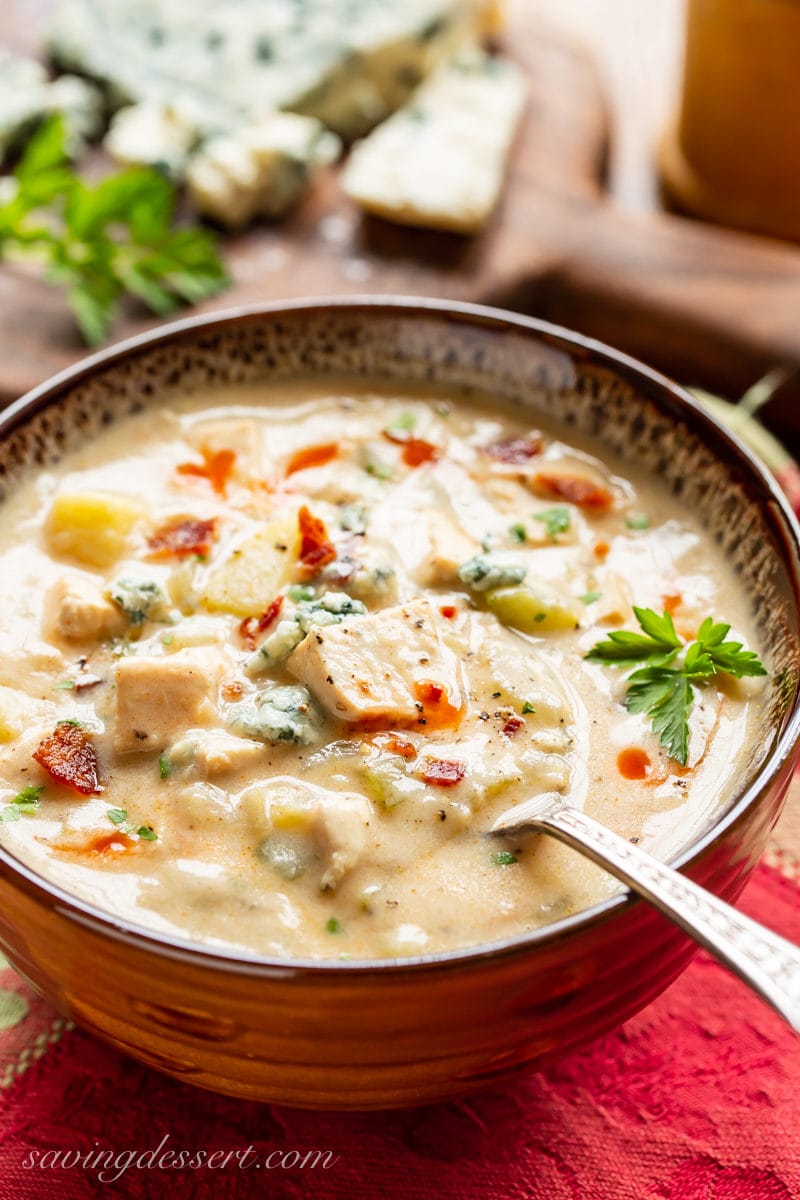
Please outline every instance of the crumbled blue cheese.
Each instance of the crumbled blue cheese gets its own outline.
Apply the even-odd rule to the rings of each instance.
[[[120,109],[113,118],[103,144],[105,149],[114,160],[123,165],[150,166],[160,170],[175,179],[181,179],[190,154],[198,145],[202,123],[201,114],[191,102],[178,99],[166,102],[143,102]]]
[[[343,174],[342,186],[351,199],[370,212],[401,223],[472,233],[483,227],[495,207],[501,191],[507,158],[525,104],[525,82],[521,71],[508,60],[476,53],[443,66],[422,86],[409,103],[353,149]]]
[[[245,737],[271,743],[286,742],[301,745],[309,745],[317,741],[320,735],[319,720],[308,690],[302,686],[274,686],[256,694],[254,699],[241,702],[231,707],[228,716],[228,725],[232,731]]]
[[[178,96],[194,99],[206,110],[209,128],[233,129],[279,108],[316,117],[347,140],[362,135],[404,102],[415,86],[441,61],[484,34],[492,24],[494,4],[487,0],[403,0],[403,4],[359,0],[227,0],[225,6],[197,4],[195,0],[58,0],[49,37],[50,52],[63,68],[78,71],[105,83],[113,104],[166,101]]]
[[[274,113],[255,124],[212,138],[188,163],[186,178],[191,199],[197,210],[230,228],[240,228],[258,216],[278,218],[295,204],[306,189],[316,170],[338,158],[341,146],[338,138],[313,118],[290,113]]]
[[[348,617],[366,614],[367,609],[361,601],[354,599],[344,592],[326,592],[317,599],[300,603],[295,613],[280,622],[275,629],[248,661],[246,668],[248,675],[256,675],[281,662],[301,643],[313,627],[323,627],[340,623]]]
[[[527,571],[525,565],[511,555],[500,552],[490,552],[477,555],[460,566],[457,573],[460,580],[473,590],[482,592],[501,587],[519,584],[525,578]]]
[[[164,615],[167,609],[167,598],[159,584],[153,580],[131,577],[123,577],[113,582],[108,589],[107,595],[124,613],[132,625],[138,625]]]

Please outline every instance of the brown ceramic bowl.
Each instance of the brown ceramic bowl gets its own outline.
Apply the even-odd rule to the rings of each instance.
[[[125,1052],[174,1076],[230,1094],[306,1107],[375,1108],[435,1101],[551,1061],[616,1026],[658,995],[687,964],[694,950],[684,935],[642,902],[625,894],[533,933],[473,949],[398,961],[269,961],[198,947],[110,916],[54,886],[0,850],[0,945],[20,972],[67,1016]],[[796,757],[800,718],[796,688],[799,661],[797,529],[775,485],[745,449],[666,379],[602,346],[521,316],[431,301],[375,300],[294,303],[183,321],[93,357],[31,392],[0,418],[0,489],[7,493],[17,481],[126,413],[166,401],[171,392],[211,384],[334,372],[475,386],[571,425],[658,475],[689,509],[703,513],[708,530],[724,548],[753,606],[775,674],[760,741],[753,748],[735,800],[674,863],[718,895],[735,900],[762,851],[779,812]]]

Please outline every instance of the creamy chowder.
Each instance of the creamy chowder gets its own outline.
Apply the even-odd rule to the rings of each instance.
[[[717,673],[695,692],[684,766],[663,745],[648,714],[625,709],[625,673],[585,655],[613,630],[638,630],[633,605],[669,614],[680,639],[691,640],[709,615],[732,626],[732,637],[757,650],[747,600],[711,538],[654,479],[593,456],[589,448],[488,399],[331,381],[282,386],[228,388],[128,417],[17,490],[0,516],[0,836],[4,845],[51,880],[114,914],[206,944],[278,957],[373,958],[434,952],[515,935],[589,906],[618,887],[605,873],[544,836],[491,840],[485,832],[503,811],[533,794],[553,790],[663,858],[689,843],[730,798],[758,722],[764,682]]]

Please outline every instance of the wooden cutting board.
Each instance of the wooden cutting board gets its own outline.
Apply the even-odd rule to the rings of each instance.
[[[263,225],[222,243],[234,282],[231,288],[200,308],[204,311],[286,297],[367,292],[435,295],[507,306],[561,323],[624,349],[676,377],[735,396],[776,363],[800,367],[800,249],[663,215],[635,219],[615,208],[603,190],[603,170],[609,130],[604,98],[591,58],[529,17],[521,14],[502,39],[530,77],[530,99],[501,206],[490,226],[479,237],[467,238],[408,229],[363,216],[341,195],[332,169],[290,219],[275,226]],[[18,268],[0,268],[0,400],[6,402],[85,353],[60,293]],[[0,42],[35,54],[42,37],[48,0],[5,0],[0,11]],[[115,339],[156,325],[155,319],[131,305],[114,328]]]

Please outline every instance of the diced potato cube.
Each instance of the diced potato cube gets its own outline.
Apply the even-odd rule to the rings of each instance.
[[[486,593],[486,605],[502,623],[526,633],[552,632],[576,629],[580,623],[582,605],[571,597],[558,596],[542,589],[535,591],[525,586],[498,588]]]
[[[188,728],[209,724],[217,714],[215,701],[217,685],[222,672],[223,660],[217,652],[210,650],[184,650],[165,657],[130,656],[121,660],[116,670],[117,706],[114,733],[114,747],[118,752],[162,750]]]
[[[46,537],[50,550],[56,554],[73,558],[92,567],[106,567],[118,560],[125,551],[131,531],[135,525],[145,514],[143,506],[130,498],[117,495],[97,492],[63,493],[55,498],[47,520]]]
[[[256,616],[264,611],[283,585],[289,581],[297,557],[298,541],[297,517],[277,519],[271,522],[236,548],[224,562],[212,572],[201,597],[201,602],[208,611],[231,613],[241,617]]]

